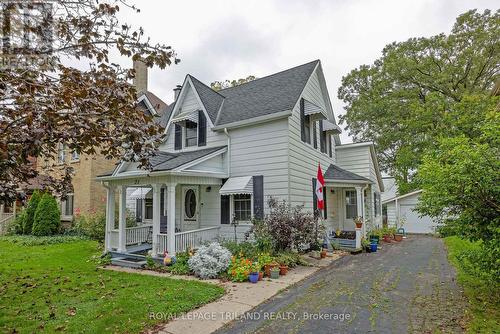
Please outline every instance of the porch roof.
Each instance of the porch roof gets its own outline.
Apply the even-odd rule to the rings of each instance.
[[[367,178],[346,170],[339,167],[335,165],[331,164],[326,171],[324,175],[325,182],[346,181],[353,181],[371,183],[372,181]]]

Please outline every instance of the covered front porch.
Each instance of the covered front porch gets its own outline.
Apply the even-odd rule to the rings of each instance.
[[[153,255],[161,255],[165,252],[171,254],[197,247],[206,242],[219,238],[220,222],[218,217],[220,197],[219,191],[222,179],[213,177],[171,176],[139,178],[128,180],[109,181],[105,185],[107,189],[106,246],[106,251],[126,254],[142,252],[151,250]]]

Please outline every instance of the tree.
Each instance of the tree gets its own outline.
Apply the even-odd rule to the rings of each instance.
[[[58,145],[66,144],[69,150],[91,155],[99,152],[108,158],[139,161],[142,167],[149,167],[149,158],[153,153],[162,137],[159,127],[136,108],[136,90],[129,82],[134,76],[134,69],[125,69],[112,62],[109,57],[111,52],[137,60],[142,60],[149,67],[155,65],[162,68],[179,61],[171,47],[163,44],[153,44],[144,35],[142,28],[135,30],[118,18],[119,3],[139,12],[136,8],[121,0],[99,1],[95,0],[73,1],[64,0],[42,5],[41,9],[30,3],[14,2],[3,5],[3,14],[7,18],[3,27],[4,39],[0,80],[0,201],[10,202],[15,198],[17,189],[39,174],[35,166],[31,161],[33,157],[55,160]],[[36,11],[40,10],[37,27],[25,26],[26,36],[35,36],[34,40],[44,41],[43,47],[37,49],[11,46],[18,36],[15,27],[24,22],[24,10]],[[71,166],[53,164],[50,169],[57,171],[46,178],[46,185],[64,196],[70,189],[72,170]],[[84,69],[77,69],[68,65],[71,61],[89,65]]]
[[[393,175],[397,181],[400,193],[404,193],[419,187],[414,181],[423,155],[426,149],[437,144],[438,138],[447,132],[455,130],[454,118],[448,116],[449,112],[467,96],[485,93],[492,85],[500,67],[500,13],[487,10],[482,14],[472,10],[459,16],[449,35],[442,34],[426,38],[412,38],[404,42],[393,43],[385,47],[380,58],[371,65],[363,65],[344,76],[338,95],[346,104],[346,114],[340,117],[340,122],[347,124],[346,128],[356,141],[373,141],[377,148],[379,161],[383,170]]]
[[[39,203],[42,196],[38,190],[35,190],[32,195],[28,203],[26,210],[26,218],[23,225],[23,234],[31,234],[32,232],[32,228],[33,226],[35,213]]]
[[[58,233],[60,228],[60,212],[59,207],[55,198],[51,195],[47,193],[44,193],[41,198],[37,208],[35,212],[34,221],[32,230],[32,234],[36,236],[42,236],[53,235]]]
[[[245,78],[241,78],[236,80],[215,81],[210,84],[210,86],[213,90],[217,91],[228,88],[237,86],[254,80],[258,78],[254,77],[256,76],[250,75]]]

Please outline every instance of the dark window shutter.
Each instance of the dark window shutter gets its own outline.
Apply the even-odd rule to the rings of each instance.
[[[317,215],[317,203],[316,188],[316,184],[317,180],[316,178],[312,178],[312,184],[313,202],[313,213],[315,218]]]
[[[136,222],[138,222],[142,221],[142,199],[136,199]]]
[[[326,134],[323,130],[323,122],[321,121],[319,122],[320,140],[320,150],[322,153],[326,153]]]
[[[174,148],[175,150],[179,150],[182,149],[182,129],[181,125],[177,124],[175,124],[175,131],[174,144]]]
[[[326,187],[323,187],[323,191],[324,205],[324,218],[326,221],[327,217],[327,191]]]
[[[222,196],[221,197],[221,224],[230,224],[230,196],[226,195]]]
[[[316,150],[317,148],[317,134],[316,121],[314,121],[313,123],[312,121],[313,133],[313,146]]]
[[[332,143],[332,139],[330,134],[328,134],[327,137],[328,147],[328,151],[329,157],[333,158]]]
[[[305,111],[304,100],[305,99],[301,98],[300,103],[300,117],[301,135],[301,140],[304,142],[306,142],[305,124]]]
[[[260,219],[260,220],[264,219],[264,197],[263,180],[263,176],[261,175],[259,176],[253,176],[253,208],[254,218],[256,219]]]
[[[164,216],[165,208],[165,188],[161,188],[160,191],[160,216]]]
[[[207,121],[204,112],[200,109],[198,112],[198,146],[206,146],[207,132]]]

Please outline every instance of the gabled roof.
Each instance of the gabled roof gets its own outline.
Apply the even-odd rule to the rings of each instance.
[[[346,170],[339,167],[335,165],[331,164],[328,168],[324,174],[324,178],[326,182],[331,181],[362,181],[370,183],[373,182],[369,179],[364,177]]]
[[[153,156],[150,160],[152,167],[152,171],[162,171],[171,170],[201,158],[205,156],[220,150],[227,147],[225,146],[220,146],[199,150],[191,151],[175,153],[169,153],[161,151],[157,151],[155,156]]]
[[[293,109],[299,98],[309,78],[320,61],[318,60],[311,62],[236,86],[225,89],[219,91],[220,95],[224,96],[225,100],[215,125],[221,125],[236,122],[256,117],[267,115],[274,113]]]
[[[188,75],[193,83],[194,87],[200,98],[213,124],[215,124],[218,112],[225,97],[215,91],[197,79],[190,75]]]
[[[401,195],[387,199],[383,200],[382,203],[383,204],[385,204],[393,201],[402,199],[408,197],[416,195],[422,193],[422,190],[420,189],[403,195]]]

